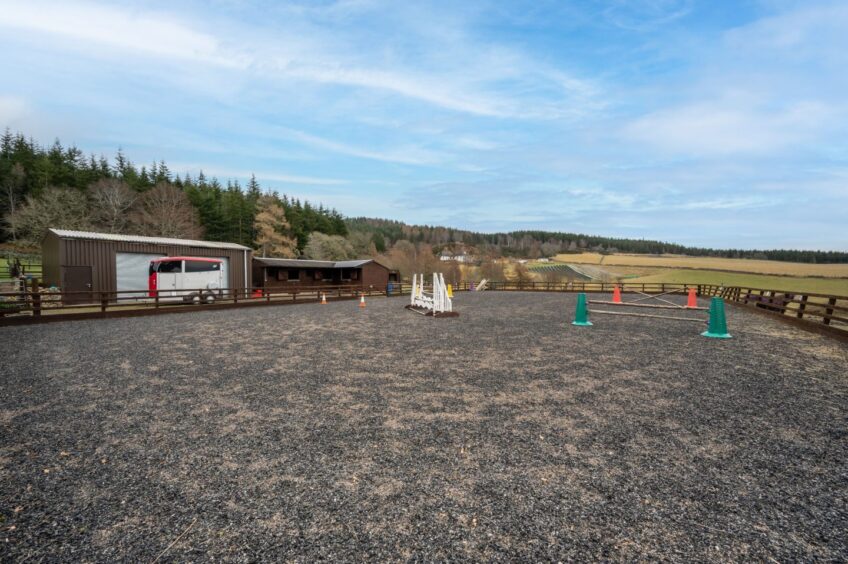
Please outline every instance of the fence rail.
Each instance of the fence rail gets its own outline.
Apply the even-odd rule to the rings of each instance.
[[[39,290],[34,279],[24,292],[0,292],[0,325],[8,325],[59,320],[128,315],[140,315],[214,308],[238,307],[318,302],[325,293],[328,300],[356,299],[362,296],[393,296],[410,295],[411,284],[395,282],[384,288],[345,285],[301,287],[294,289],[252,290],[238,289],[224,290],[216,296],[213,304],[192,305],[170,296],[147,296],[144,291],[106,292],[66,292]],[[698,295],[704,297],[719,296],[729,303],[774,316],[797,325],[848,338],[848,297],[811,293],[794,293],[769,289],[698,284],[645,283],[576,281],[559,283],[535,282],[488,282],[486,291],[566,292],[607,293],[619,286],[624,293],[640,292],[645,293],[687,292],[688,288],[695,288]],[[474,282],[462,282],[454,285],[456,292],[474,290]]]
[[[695,288],[698,295],[704,297],[722,297],[726,302],[760,312],[772,315],[801,327],[837,336],[843,339],[848,338],[848,296],[830,295],[805,292],[789,292],[781,290],[736,286],[721,286],[701,284],[586,282],[579,281],[560,283],[533,282],[490,282],[487,286],[488,290],[503,291],[550,291],[600,293],[611,292],[618,285],[623,293],[640,292],[644,293],[687,292],[689,288]],[[470,289],[470,283],[459,284],[460,291]]]
[[[181,289],[178,296],[169,290],[160,290],[151,296],[147,291],[57,291],[40,289],[34,279],[22,292],[0,292],[0,325],[8,325],[103,317],[132,316],[194,311],[198,309],[209,309],[318,302],[324,295],[328,301],[357,299],[363,296],[394,296],[409,295],[410,286],[400,283],[394,283],[382,288],[346,285],[330,286],[306,286],[284,290],[226,289],[212,293],[207,289]],[[190,296],[203,292],[203,298],[199,304],[191,302]]]

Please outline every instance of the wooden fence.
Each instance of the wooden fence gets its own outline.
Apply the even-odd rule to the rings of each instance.
[[[811,293],[791,292],[776,290],[735,286],[722,286],[699,284],[590,282],[575,281],[562,283],[530,282],[489,282],[486,289],[497,291],[530,291],[604,293],[612,292],[616,285],[625,293],[641,292],[651,294],[670,292],[686,293],[689,288],[694,288],[700,297],[721,297],[728,303],[758,312],[772,315],[803,328],[848,339],[848,296],[839,296]],[[471,283],[458,284],[458,290],[469,290]]]
[[[329,300],[356,299],[362,296],[408,296],[412,286],[405,283],[391,283],[387,288],[369,288],[346,285],[340,286],[302,287],[297,289],[266,291],[237,289],[223,291],[212,304],[184,304],[180,298],[143,296],[147,292],[55,292],[37,289],[37,281],[33,280],[26,292],[0,292],[0,325],[6,325],[98,317],[141,315],[210,309],[318,302],[324,292]],[[622,283],[576,281],[559,283],[535,282],[488,282],[486,291],[565,292],[609,293],[618,285],[624,293],[639,292],[653,294],[672,292],[683,294],[692,286],[701,297],[720,296],[728,303],[773,316],[809,329],[848,338],[848,297],[809,293],[793,293],[768,289],[696,284],[642,283]],[[471,281],[454,285],[454,290],[458,292],[471,290],[474,286]]]
[[[184,301],[183,296],[171,296],[169,291],[161,291],[150,297],[147,291],[80,291],[68,292],[39,289],[36,279],[23,292],[0,292],[0,325],[8,325],[49,322],[62,320],[151,315],[163,313],[181,313],[199,310],[319,302],[324,295],[328,301],[358,299],[362,296],[394,296],[409,295],[410,285],[393,283],[386,287],[379,288],[349,285],[305,287],[284,290],[226,289],[214,294],[214,302],[195,304]],[[187,290],[179,290],[186,295],[202,292],[208,296],[208,290]]]

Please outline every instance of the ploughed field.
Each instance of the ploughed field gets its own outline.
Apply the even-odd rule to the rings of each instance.
[[[592,328],[573,327],[574,294],[484,292],[456,296],[459,318],[433,320],[402,309],[407,299],[372,299],[363,311],[352,301],[0,328],[0,561],[37,560],[95,561],[313,560],[547,560],[551,559],[844,560],[848,557],[848,346],[736,308],[727,311],[732,341],[703,339],[699,323],[594,315]]]

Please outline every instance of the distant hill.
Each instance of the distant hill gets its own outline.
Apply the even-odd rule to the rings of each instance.
[[[416,243],[428,243],[438,250],[442,247],[459,243],[475,247],[480,253],[525,258],[534,258],[572,252],[590,251],[608,253],[669,254],[772,260],[811,263],[848,263],[848,252],[774,249],[769,250],[717,249],[687,246],[655,240],[616,238],[568,232],[532,231],[518,231],[495,233],[482,233],[442,226],[412,225],[398,221],[376,218],[359,217],[346,219],[348,231],[368,233],[373,237],[378,249],[389,247],[397,241],[404,239]]]

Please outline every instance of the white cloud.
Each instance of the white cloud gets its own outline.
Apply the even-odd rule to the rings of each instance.
[[[3,2],[0,6],[0,27],[55,34],[76,40],[94,43],[103,47],[122,49],[163,57],[192,60],[232,67],[244,67],[249,60],[229,50],[225,50],[214,36],[197,31],[165,15],[151,15],[134,10],[116,8],[108,5],[77,2],[49,2],[29,1],[25,2]]]
[[[326,149],[333,152],[361,158],[394,163],[417,165],[432,164],[443,161],[443,155],[414,146],[405,146],[383,151],[367,149],[335,141],[300,131],[284,128],[280,128],[287,136],[315,147]]]
[[[736,154],[766,154],[815,139],[817,133],[828,125],[828,121],[836,116],[836,110],[817,102],[800,102],[785,108],[774,109],[745,100],[726,99],[717,101],[699,102],[657,111],[639,118],[624,127],[623,134],[631,140],[653,146],[669,153],[708,156]]]
[[[843,1],[817,5],[810,3],[803,3],[799,8],[760,19],[750,24],[733,29],[727,32],[725,40],[730,47],[745,53],[758,52],[772,54],[780,53],[781,57],[797,58],[812,55],[819,57],[823,56],[844,62],[848,59],[848,36],[844,33],[848,23],[848,5]]]
[[[39,1],[21,2],[0,1],[0,27],[52,34],[78,42],[75,49],[93,45],[95,55],[110,54],[109,48],[170,61],[186,60],[245,71],[253,80],[258,76],[270,82],[298,80],[383,91],[444,109],[478,116],[544,119],[575,118],[599,106],[597,87],[560,69],[552,68],[516,51],[484,44],[464,38],[458,33],[449,49],[455,56],[443,58],[444,49],[434,45],[415,55],[416,62],[404,57],[386,57],[384,52],[395,50],[390,42],[371,45],[352,34],[334,34],[331,28],[316,28],[302,22],[282,22],[279,29],[244,28],[235,23],[211,33],[202,30],[203,22],[190,24],[173,14],[71,0],[59,3]],[[337,5],[343,13],[362,9],[360,2]],[[241,38],[237,48],[217,38],[236,35]]]

